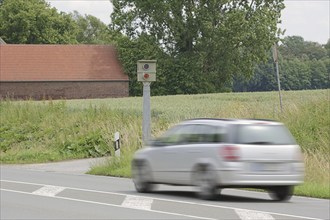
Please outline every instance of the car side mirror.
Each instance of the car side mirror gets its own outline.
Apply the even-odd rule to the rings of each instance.
[[[157,147],[166,146],[166,145],[162,140],[156,139],[155,140],[151,140],[149,143],[149,145],[153,147]]]

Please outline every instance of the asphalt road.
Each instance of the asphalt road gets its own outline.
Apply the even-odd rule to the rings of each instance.
[[[92,161],[80,161],[68,162],[63,163],[19,166],[1,166],[0,185],[1,210],[0,219],[239,219],[267,220],[278,219],[329,219],[330,205],[330,200],[315,199],[300,197],[294,197],[288,202],[273,202],[266,193],[229,189],[225,189],[216,201],[204,201],[196,198],[192,187],[182,187],[160,186],[154,193],[142,194],[135,192],[131,179],[88,175],[83,174]]]

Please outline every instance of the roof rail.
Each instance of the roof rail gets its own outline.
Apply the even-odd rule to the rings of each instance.
[[[193,120],[212,120],[227,121],[234,121],[238,119],[223,118],[190,118],[192,119],[187,119],[184,121]]]
[[[275,122],[279,122],[277,120],[269,119],[260,119],[250,118],[246,118],[242,120],[249,120],[262,121],[266,121]]]
[[[198,120],[213,120],[226,121],[230,121],[245,120],[263,121],[275,122],[279,122],[276,120],[268,119],[264,119],[248,118],[241,118],[237,119],[231,118],[190,118],[192,119],[187,119],[183,121]]]

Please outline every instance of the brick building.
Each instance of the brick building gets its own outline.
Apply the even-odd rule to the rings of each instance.
[[[129,78],[123,71],[122,67],[116,56],[116,51],[113,46],[97,45],[28,45],[0,44],[0,98],[8,97],[18,99],[25,99],[29,98],[36,99],[63,99],[101,98],[114,97],[127,97],[129,89]]]

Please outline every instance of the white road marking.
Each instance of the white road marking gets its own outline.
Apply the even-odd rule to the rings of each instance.
[[[152,205],[153,199],[149,198],[146,198],[138,196],[131,196],[129,195],[125,197],[125,199],[122,204],[123,207],[133,208],[137,209],[150,210]]]
[[[92,204],[108,206],[122,208],[135,209],[136,211],[136,208],[127,207],[123,207],[122,205],[111,204],[107,203],[98,202],[86,200],[76,199],[67,197],[55,196],[50,198],[55,199],[61,199],[71,201],[87,203]],[[207,220],[215,220],[217,219],[204,217],[189,215],[181,214],[177,213],[173,213],[164,211],[152,210],[140,210],[142,211],[146,211],[150,212],[177,216],[189,218]],[[24,194],[28,195],[43,196],[43,195],[34,194],[32,193],[19,191],[3,189],[0,188],[0,192],[1,191]]]
[[[155,200],[173,202],[187,204],[209,207],[222,208],[234,210],[238,209],[237,207],[225,206],[215,205],[202,203],[200,202],[192,202],[179,200],[169,199],[160,198],[147,196],[142,196],[140,197],[153,199]],[[92,192],[116,195],[128,196],[131,194],[118,193],[114,192],[110,192],[95,190],[85,189],[79,188],[69,187],[63,186],[67,189],[78,190],[89,192]],[[274,212],[262,211],[264,213],[270,214],[273,215],[278,215],[288,217],[298,218],[312,220],[321,220],[320,218],[316,218],[312,217],[302,216],[287,214]],[[35,183],[18,181],[6,180],[0,180],[0,181],[7,182],[17,183],[33,185],[37,185],[44,186],[44,184]],[[241,210],[253,211],[257,212],[262,212],[259,210],[256,210],[240,209]]]
[[[240,209],[235,209],[235,211],[242,220],[257,220],[255,219],[262,220],[274,220],[274,219],[270,214],[266,213],[253,211]]]
[[[64,187],[54,186],[47,185],[31,193],[34,194],[38,195],[54,197],[55,196],[59,193],[63,191],[65,189]]]

